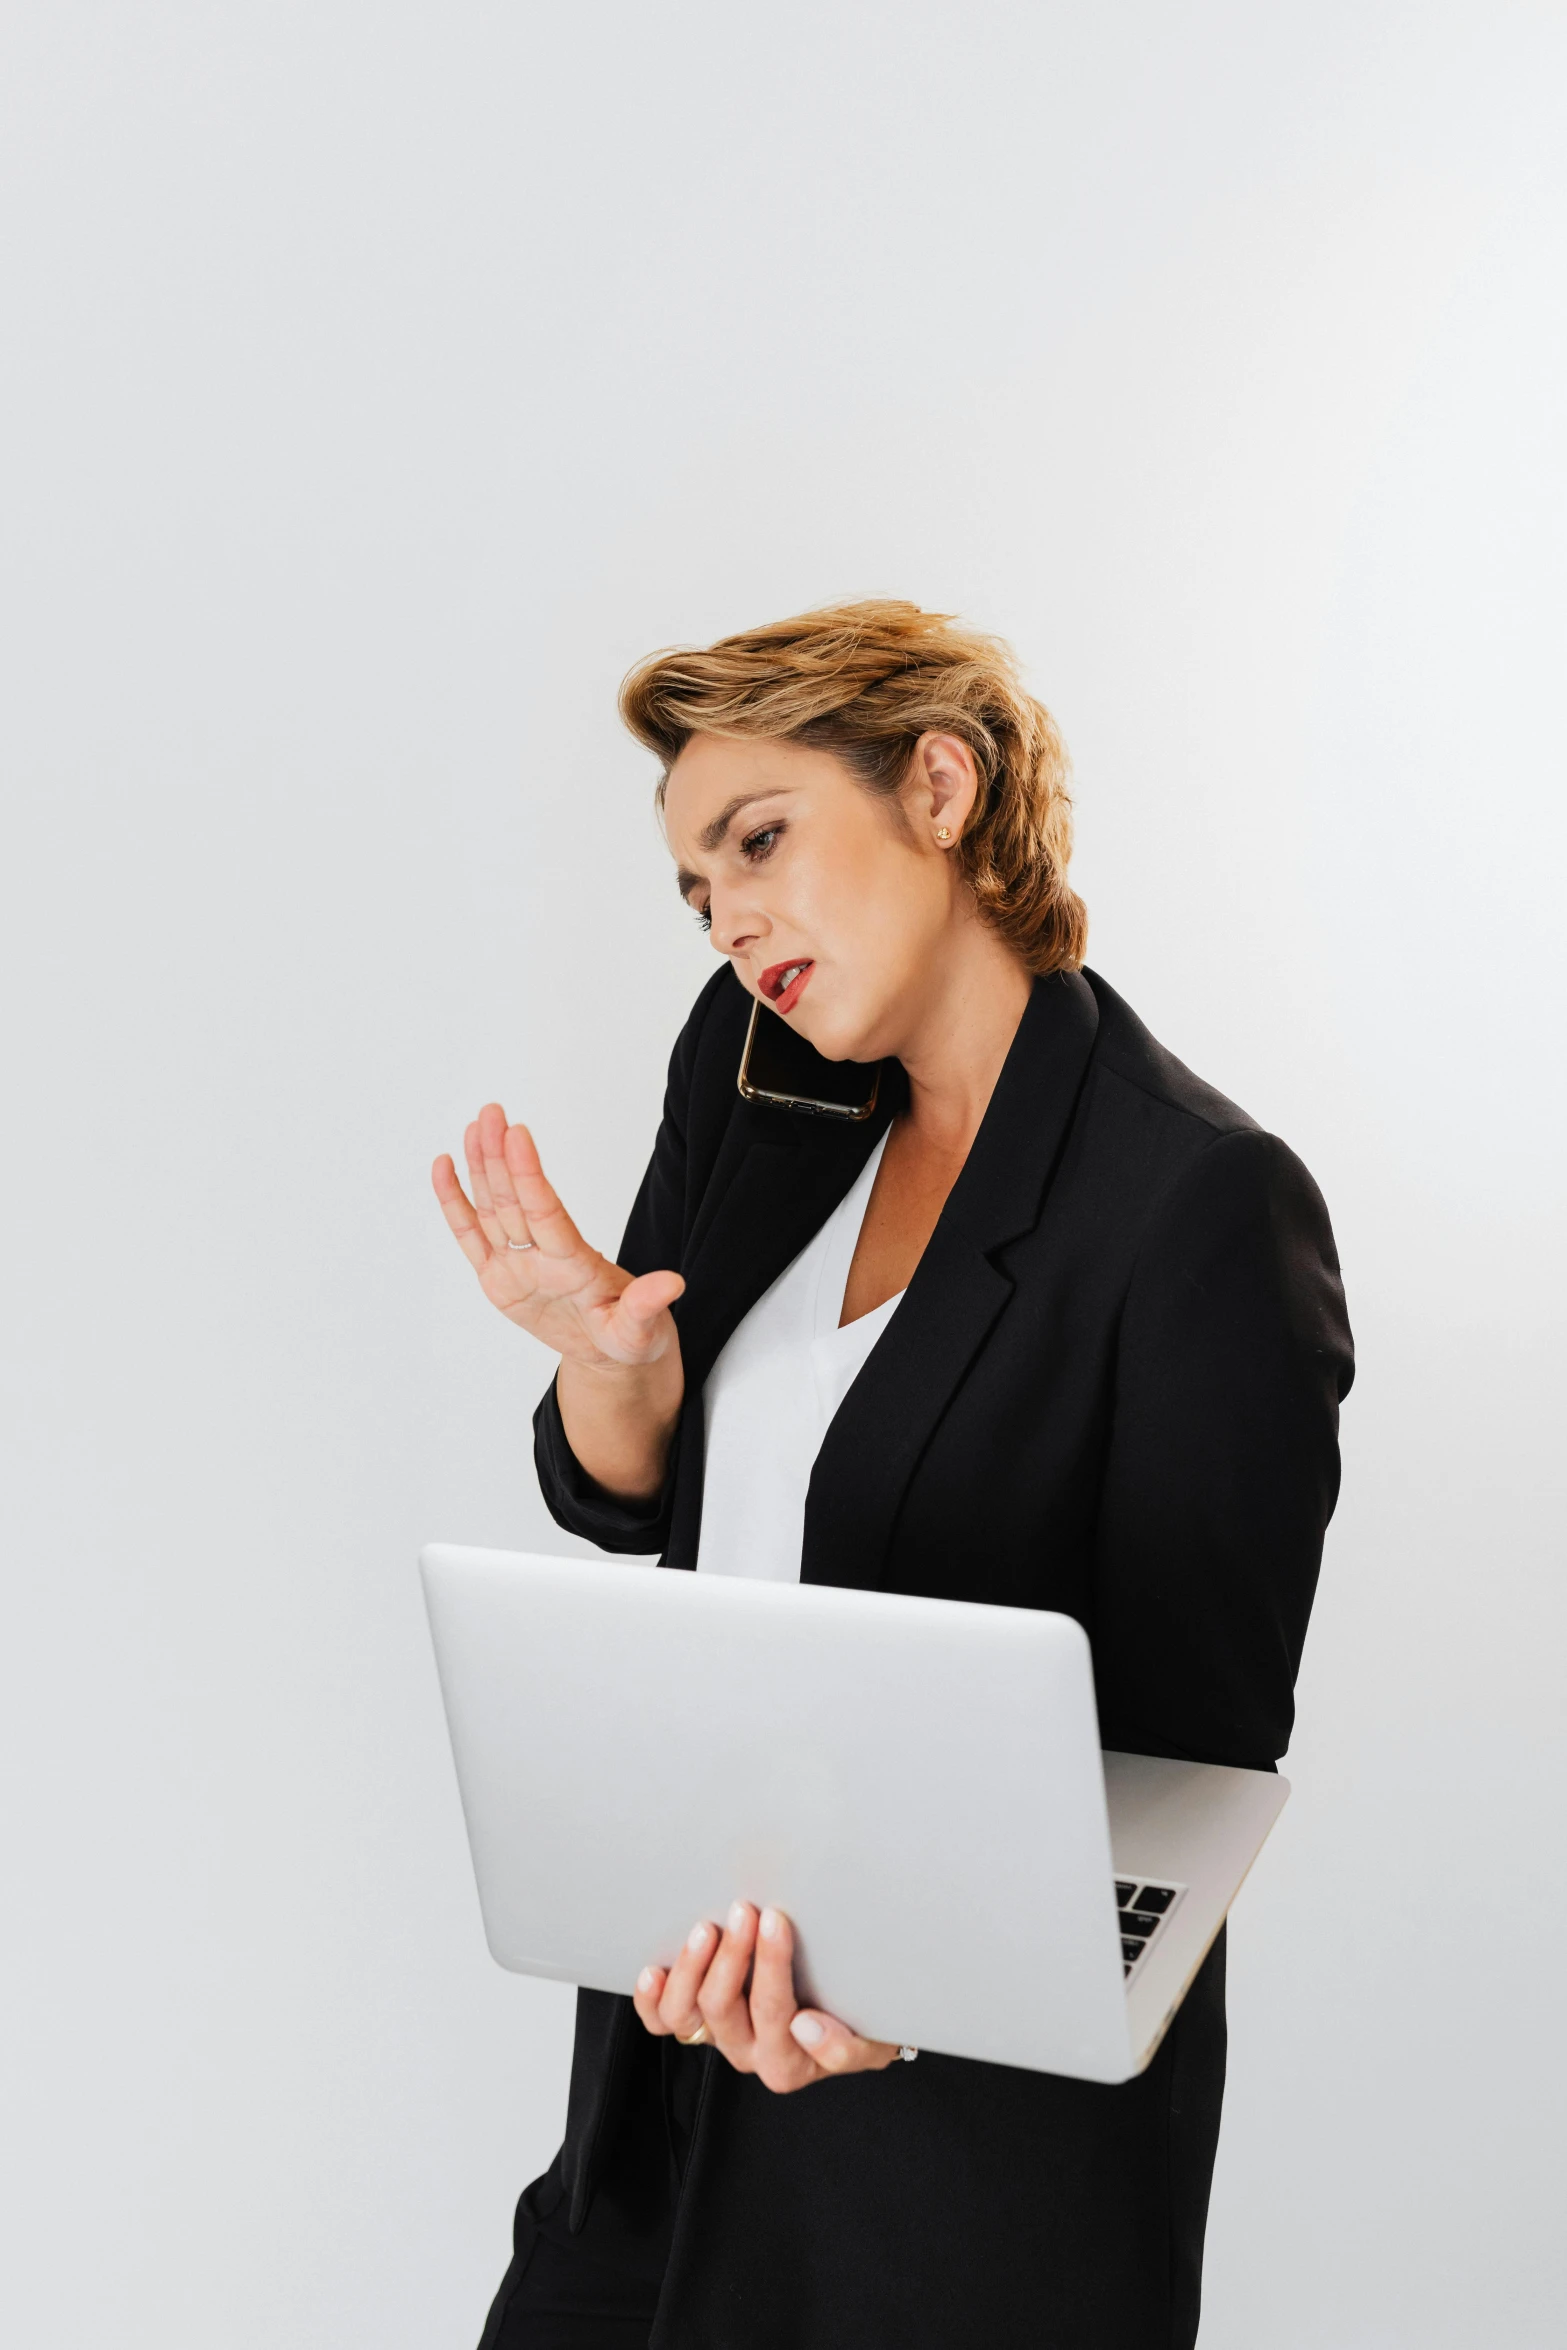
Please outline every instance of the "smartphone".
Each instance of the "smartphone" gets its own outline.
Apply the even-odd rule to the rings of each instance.
[[[738,1090],[745,1101],[850,1121],[866,1121],[876,1108],[881,1066],[828,1060],[759,999],[754,1001],[738,1076]]]

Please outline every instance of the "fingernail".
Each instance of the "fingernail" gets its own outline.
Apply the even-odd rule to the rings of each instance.
[[[747,1920],[747,1909],[745,1904],[737,1901],[730,1906],[727,1921],[728,1929],[731,1933],[738,1934],[744,1930]]]
[[[761,1914],[759,1930],[762,1936],[769,1939],[775,1939],[780,1935],[782,1928],[782,1920],[779,1912],[770,1907],[764,1909]]]
[[[687,1940],[687,1949],[693,1953],[699,1951],[706,1945],[709,1935],[709,1926],[704,1922],[698,1922],[692,1929]]]
[[[650,1968],[643,1968],[637,1979],[637,1989],[644,1993],[651,1991],[654,1986],[655,1978],[654,1971]]]
[[[808,2048],[817,2048],[826,2036],[824,2025],[816,2017],[802,2011],[795,2015],[788,2028],[799,2044]]]

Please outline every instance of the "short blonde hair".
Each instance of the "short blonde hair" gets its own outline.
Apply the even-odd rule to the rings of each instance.
[[[902,600],[868,600],[830,606],[720,639],[707,649],[670,649],[649,657],[630,672],[620,689],[619,712],[631,732],[662,759],[661,800],[671,766],[692,735],[781,739],[834,753],[873,791],[891,797],[905,781],[919,737],[930,732],[952,734],[968,744],[979,775],[979,794],[956,853],[982,914],[1036,974],[1076,969],[1083,963],[1087,910],[1067,881],[1073,826],[1064,747],[1049,712],[1023,688],[1014,654],[1005,643]]]

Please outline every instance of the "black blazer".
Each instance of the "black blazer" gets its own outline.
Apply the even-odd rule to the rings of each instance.
[[[1104,1745],[1269,1769],[1289,1744],[1296,1675],[1338,1476],[1337,1413],[1352,1376],[1351,1343],[1333,1238],[1320,1192],[1292,1152],[1165,1052],[1105,982],[1090,972],[1038,980],[972,1150],[904,1297],[828,1429],[808,1488],[802,1580],[1062,1610],[1083,1623],[1091,1639]],[[888,1068],[877,1113],[859,1126],[742,1103],[735,1082],[750,1001],[726,966],[703,991],[673,1052],[662,1127],[620,1251],[627,1270],[678,1269],[688,1285],[677,1307],[687,1395],[663,1494],[646,1508],[626,1507],[588,1481],[568,1447],[552,1387],[536,1415],[536,1456],[544,1496],[560,1524],[614,1553],[659,1553],[672,1568],[696,1564],[703,1490],[703,1382],[730,1333],[847,1191],[904,1095],[901,1070]],[[617,2092],[640,2034],[627,2001],[583,1993],[561,2174],[578,2227],[617,2127]],[[957,2067],[1021,2084],[998,2068]]]

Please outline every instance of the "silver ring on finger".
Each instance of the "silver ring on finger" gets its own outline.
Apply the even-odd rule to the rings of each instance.
[[[916,2061],[920,2053],[917,2047],[906,2044],[900,2044],[897,2050],[897,2060],[907,2063]]]
[[[710,2035],[705,2021],[692,2034],[685,2036],[676,2035],[678,2044],[684,2047],[697,2047],[708,2043]]]
[[[539,1245],[531,1239],[518,1241],[508,1238],[506,1242],[507,1249],[514,1252],[521,1252],[534,1249]]]

